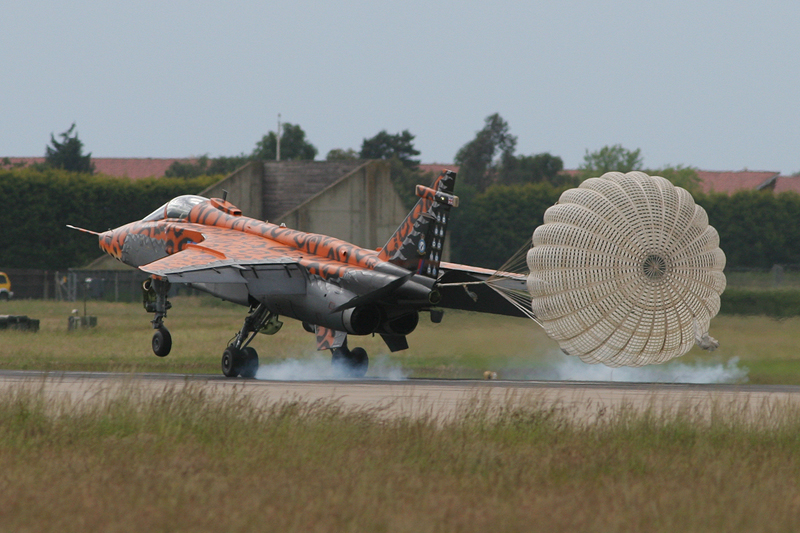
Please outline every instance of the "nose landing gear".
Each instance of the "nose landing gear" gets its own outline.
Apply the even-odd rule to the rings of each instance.
[[[170,287],[170,282],[154,278],[149,278],[144,283],[142,288],[143,292],[143,305],[146,311],[154,313],[154,317],[151,322],[155,331],[153,335],[151,344],[154,354],[160,357],[165,357],[170,353],[172,345],[171,334],[163,323],[163,319],[167,317],[167,312],[172,306],[167,297]]]
[[[164,357],[170,353],[172,344],[171,334],[165,326],[162,325],[157,328],[152,337],[152,348],[155,355],[160,357]]]

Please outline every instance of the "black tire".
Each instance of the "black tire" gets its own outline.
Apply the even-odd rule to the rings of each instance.
[[[243,357],[242,351],[238,349],[233,345],[229,345],[223,353],[221,363],[222,373],[227,377],[233,378],[238,376],[241,370]]]
[[[337,348],[331,349],[332,357],[332,365],[335,366],[343,364],[349,356],[349,351],[346,347]]]
[[[364,377],[368,369],[369,362],[367,351],[360,347],[356,347],[350,353],[350,362],[352,375],[359,378]]]
[[[162,326],[155,330],[152,339],[152,349],[155,355],[161,357],[167,356],[171,352],[172,342],[171,335],[167,328]]]
[[[243,363],[240,371],[240,375],[245,378],[253,378],[256,376],[259,365],[259,361],[257,351],[253,348],[248,346],[241,350],[243,357]]]
[[[8,301],[9,299],[9,294],[5,292],[1,292],[3,293],[0,293],[0,301]]]
[[[359,347],[355,348],[351,351],[344,347],[338,348],[332,350],[332,364],[334,368],[334,373],[342,377],[355,378],[363,378],[367,371],[369,362],[367,353],[364,349]]]

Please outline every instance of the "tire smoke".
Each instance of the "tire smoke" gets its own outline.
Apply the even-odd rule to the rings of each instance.
[[[561,381],[643,382],[662,383],[720,384],[725,383],[745,383],[748,379],[748,368],[739,365],[739,357],[734,357],[725,362],[712,363],[700,361],[688,363],[674,361],[666,364],[637,367],[618,367],[614,368],[601,364],[588,364],[579,359],[560,353],[553,354],[552,359],[526,373],[525,379],[535,379]]]
[[[347,380],[351,379],[337,371],[332,366],[330,357],[315,352],[311,357],[300,359],[291,359],[271,364],[262,364],[257,371],[255,378],[259,380],[276,381],[308,381],[331,380]],[[400,366],[392,362],[386,354],[379,354],[371,359],[368,372],[364,379],[374,379],[392,381],[398,381],[406,379],[408,375]]]

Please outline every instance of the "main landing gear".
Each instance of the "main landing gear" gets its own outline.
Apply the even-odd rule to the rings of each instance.
[[[333,374],[337,377],[348,377],[361,378],[366,374],[369,364],[369,359],[366,351],[359,347],[350,350],[347,345],[348,334],[344,331],[338,331],[311,324],[303,321],[302,325],[305,331],[316,334],[317,340],[317,350],[323,350],[330,349],[332,356],[332,362]]]
[[[332,355],[332,365],[335,374],[347,377],[362,378],[366,373],[368,368],[369,362],[368,354],[363,348],[359,347],[349,350],[345,339],[345,344],[338,348],[331,349]]]
[[[223,352],[221,363],[222,372],[227,377],[235,377],[240,376],[248,378],[255,377],[259,365],[257,351],[248,345],[254,337],[259,332],[271,335],[277,333],[284,324],[278,320],[278,316],[268,311],[264,304],[251,308],[249,315],[245,318],[242,328],[237,334],[230,345]]]

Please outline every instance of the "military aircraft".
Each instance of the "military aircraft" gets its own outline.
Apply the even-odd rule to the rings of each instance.
[[[392,352],[409,348],[405,337],[416,329],[422,312],[428,312],[433,323],[442,321],[444,307],[524,317],[531,314],[524,301],[527,294],[525,276],[440,261],[452,208],[458,207],[458,197],[452,194],[457,174],[444,170],[429,188],[418,184],[415,190],[419,200],[387,243],[380,250],[369,250],[333,237],[299,231],[244,216],[240,210],[224,198],[209,198],[193,195],[178,196],[141,220],[101,233],[68,226],[98,236],[100,248],[114,257],[151,275],[143,286],[145,310],[154,314],[152,348],[157,357],[168,356],[172,345],[171,335],[163,323],[172,304],[167,300],[171,284],[182,283],[249,308],[245,322],[221,357],[222,373],[228,377],[254,377],[258,366],[258,353],[249,345],[256,333],[276,334],[283,325],[279,317],[298,319],[306,330],[316,335],[318,350],[332,350],[332,363],[351,376],[362,377],[368,368],[368,354],[361,348],[348,349],[347,336],[379,334]]]

